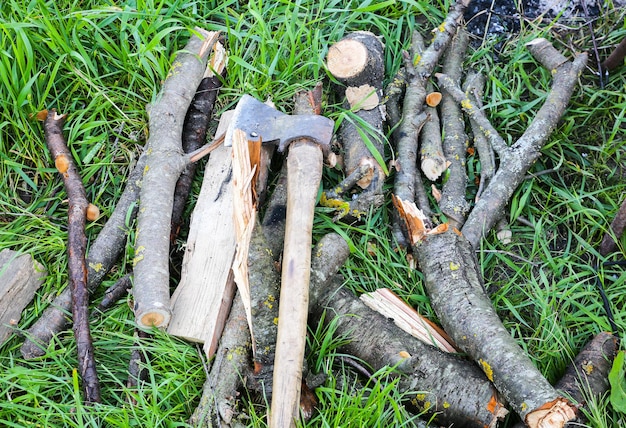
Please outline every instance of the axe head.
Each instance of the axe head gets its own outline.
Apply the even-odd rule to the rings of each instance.
[[[319,144],[325,153],[328,151],[334,128],[334,121],[319,115],[288,115],[281,112],[248,95],[243,95],[235,109],[225,135],[224,145],[231,146],[234,131],[238,129],[245,132],[249,141],[257,141],[261,140],[263,144],[277,144],[279,151],[283,151],[286,146],[293,140],[301,138],[307,138]]]

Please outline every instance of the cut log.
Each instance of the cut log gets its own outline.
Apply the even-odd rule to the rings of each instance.
[[[143,177],[137,223],[135,244],[133,297],[136,322],[140,328],[167,327],[171,318],[171,306],[169,286],[169,258],[171,218],[176,183],[185,166],[194,159],[193,155],[183,155],[181,144],[182,128],[187,110],[204,73],[208,56],[219,35],[217,32],[208,32],[197,28],[183,51],[179,52],[163,85],[157,101],[148,107],[150,133],[147,144],[147,163]]]
[[[339,131],[339,137],[343,144],[344,158],[344,173],[348,176],[363,165],[368,165],[372,171],[356,184],[367,192],[378,194],[382,193],[382,188],[386,174],[383,164],[384,142],[382,127],[384,120],[384,111],[379,105],[382,101],[382,90],[384,74],[384,45],[372,32],[359,31],[350,34],[330,47],[327,58],[327,66],[332,75],[346,87],[337,87],[338,96],[345,98],[344,109],[352,111],[356,118],[347,117],[341,124]]]
[[[18,324],[23,310],[33,298],[34,294],[43,282],[43,279],[47,274],[43,266],[37,262],[29,254],[23,254],[7,249],[0,251],[0,346],[11,336]]]
[[[333,324],[334,336],[343,339],[338,352],[354,356],[363,361],[375,370],[394,365],[400,378],[397,387],[425,417],[433,417],[437,425],[467,427],[495,427],[508,412],[494,387],[476,365],[455,354],[446,353],[426,344],[401,330],[388,318],[370,309],[360,300],[340,285],[342,281],[333,281],[331,275],[336,270],[327,268],[344,262],[349,253],[348,245],[340,235],[331,233],[325,236],[314,249],[311,278],[311,315],[314,320],[323,320],[326,325]]]
[[[172,297],[172,318],[167,332],[191,341],[205,343],[205,351],[210,358],[213,354],[227,316],[234,291],[234,284],[231,272],[231,267],[235,251],[235,244],[231,175],[232,151],[230,147],[221,146],[212,153],[207,164],[201,191],[192,216],[189,235],[183,261],[181,281]]]
[[[452,232],[430,235],[420,242],[415,242],[413,248],[424,276],[424,283],[433,307],[446,331],[453,339],[458,347],[467,353],[482,369],[506,400],[531,428],[563,427],[565,423],[575,418],[576,407],[551,386],[505,328],[495,312],[484,290],[482,279],[472,246],[462,235]]]

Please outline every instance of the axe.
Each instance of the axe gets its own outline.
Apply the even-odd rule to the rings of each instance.
[[[226,133],[224,145],[232,145],[234,130],[242,130],[250,141],[260,141],[264,144],[276,144],[281,153],[289,147],[287,159],[287,194],[286,221],[282,267],[277,342],[275,354],[272,397],[270,411],[270,428],[283,428],[295,426],[295,420],[298,416],[304,354],[306,341],[313,220],[315,205],[322,174],[323,156],[328,154],[334,126],[333,120],[317,115],[286,115],[248,95],[244,95],[237,104]]]

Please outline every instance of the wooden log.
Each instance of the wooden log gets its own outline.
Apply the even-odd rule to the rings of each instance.
[[[327,66],[332,75],[345,86],[337,89],[339,96],[345,97],[344,108],[351,111],[362,121],[370,125],[367,129],[356,121],[348,119],[343,121],[339,129],[339,137],[343,143],[344,157],[344,173],[349,175],[363,164],[370,166],[372,172],[357,183],[363,189],[376,193],[381,193],[386,174],[381,165],[382,157],[384,152],[382,128],[384,117],[383,109],[379,108],[382,98],[382,86],[384,75],[384,45],[372,32],[358,31],[350,34],[330,47],[327,58]]]
[[[43,266],[37,262],[29,254],[23,254],[7,249],[5,249],[0,252],[0,345],[4,343],[11,336],[18,324],[23,310],[29,303],[32,299],[36,291],[42,283],[44,278],[47,274]]]
[[[231,271],[231,267],[235,251],[235,238],[233,220],[233,208],[231,174],[232,148],[221,146],[212,153],[207,164],[201,190],[192,216],[189,235],[183,261],[181,281],[172,296],[172,317],[167,332],[191,341],[205,343],[205,351],[209,357],[213,355],[227,316],[234,292],[234,283]]]
[[[219,35],[217,32],[209,32],[197,28],[183,51],[179,52],[163,85],[157,101],[148,106],[150,136],[147,143],[147,161],[140,193],[140,206],[138,214],[135,244],[133,297],[136,322],[140,328],[167,327],[171,318],[171,306],[169,286],[169,258],[171,218],[176,183],[185,166],[196,158],[192,155],[183,155],[181,142],[182,128],[186,112],[205,71],[207,58]]]

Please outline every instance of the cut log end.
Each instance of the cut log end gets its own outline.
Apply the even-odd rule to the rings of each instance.
[[[421,163],[421,169],[424,174],[430,181],[434,181],[438,180],[441,175],[448,167],[448,165],[444,158],[440,156],[434,156],[432,157],[424,158]]]
[[[345,39],[336,43],[329,48],[327,59],[327,66],[333,76],[339,79],[349,79],[362,73],[366,66],[368,61],[368,54],[366,46],[357,40],[349,39]]]
[[[153,328],[151,327],[164,328],[168,326],[171,315],[170,312],[163,309],[153,309],[147,312],[137,315],[137,322],[140,328]]]
[[[544,405],[539,408],[534,410],[526,415],[525,421],[527,426],[531,428],[561,428],[565,426],[567,422],[576,419],[576,412],[575,407],[564,398],[557,398],[557,399]]]

